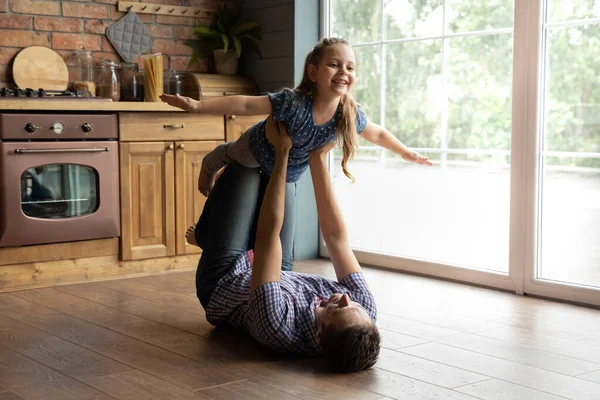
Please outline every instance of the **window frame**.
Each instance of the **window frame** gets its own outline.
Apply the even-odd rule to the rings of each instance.
[[[504,28],[477,32],[442,34],[438,36],[417,39],[440,39],[478,34],[491,34],[508,30],[513,32],[513,64],[511,134],[509,250],[509,274],[472,269],[450,264],[431,262],[375,252],[352,249],[360,263],[370,265],[506,290],[522,295],[527,294],[600,306],[600,289],[582,287],[566,283],[543,280],[536,277],[540,191],[540,164],[542,157],[539,138],[543,132],[541,124],[543,107],[545,38],[543,26],[544,0],[514,0],[514,28]],[[320,0],[320,37],[331,36],[330,18],[331,14],[331,0]],[[446,155],[455,152],[444,145],[447,134],[447,116],[442,115],[442,138],[441,149],[415,149],[429,152],[436,150],[442,153],[441,163],[445,162]],[[385,27],[382,14],[382,36],[378,42],[367,43],[382,46],[382,55],[386,44],[402,42],[416,39],[383,40]],[[385,57],[383,57],[381,76],[382,80],[381,101],[385,99]],[[330,257],[320,234],[320,255]],[[384,122],[385,103],[382,103],[380,121]],[[333,172],[333,153],[329,154],[330,171]],[[566,25],[575,25],[581,21],[569,21]],[[442,55],[444,65],[448,57]],[[384,0],[379,0],[383,11]],[[447,114],[446,107],[442,114]]]

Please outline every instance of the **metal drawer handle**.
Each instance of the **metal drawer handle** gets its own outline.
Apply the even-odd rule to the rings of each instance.
[[[54,149],[24,149],[26,148],[15,149],[14,152],[15,154],[38,153],[68,153],[91,152],[107,152],[110,150],[106,147],[102,148],[98,148],[94,147],[95,148],[76,148]]]
[[[173,128],[175,129],[180,128],[180,129],[184,128],[184,124],[165,124],[162,126],[166,129],[167,128]]]

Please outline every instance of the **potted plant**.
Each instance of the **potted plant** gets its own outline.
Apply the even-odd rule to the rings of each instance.
[[[238,62],[243,50],[261,55],[258,45],[261,39],[261,30],[259,24],[255,22],[245,22],[240,20],[238,12],[229,9],[221,8],[215,14],[214,21],[208,26],[197,26],[192,29],[197,39],[186,41],[186,44],[192,48],[193,52],[189,65],[193,64],[201,58],[214,56],[216,73],[222,74],[233,75],[237,74]]]

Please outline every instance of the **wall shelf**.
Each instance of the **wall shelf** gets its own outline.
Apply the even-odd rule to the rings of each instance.
[[[195,7],[175,6],[163,4],[144,3],[125,1],[118,1],[118,11],[125,12],[131,11],[139,13],[166,15],[185,17],[206,18],[210,18],[216,9],[205,7]]]

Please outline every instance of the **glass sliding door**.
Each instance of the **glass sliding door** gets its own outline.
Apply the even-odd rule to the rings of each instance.
[[[398,156],[363,140],[350,169],[357,181],[352,184],[341,172],[339,151],[332,162],[335,187],[350,232],[351,244],[362,260],[401,269],[428,273],[513,289],[509,274],[509,230],[513,28],[513,0],[498,0],[487,2],[430,0],[415,2],[403,0],[330,0],[330,35],[347,38],[355,47],[358,63],[355,96],[370,120],[383,126],[408,146],[431,158],[436,165],[429,167],[407,163]]]
[[[532,205],[536,218],[533,237],[531,261],[533,267],[528,270],[525,290],[533,293],[600,305],[600,77],[597,72],[600,68],[600,2],[592,0],[562,1],[547,0],[541,3],[540,45],[539,112],[538,144],[535,153],[530,155],[536,158],[535,179],[536,183],[535,200]]]
[[[370,120],[383,126],[405,144],[432,159],[433,168],[412,164],[362,139],[350,169],[357,182],[351,183],[340,170],[341,153],[335,151],[330,161],[334,185],[349,231],[351,244],[361,262],[508,289],[512,291],[600,305],[600,73],[600,0],[419,0],[324,0],[327,36],[341,36],[352,42],[358,59],[357,82],[353,93]]]

